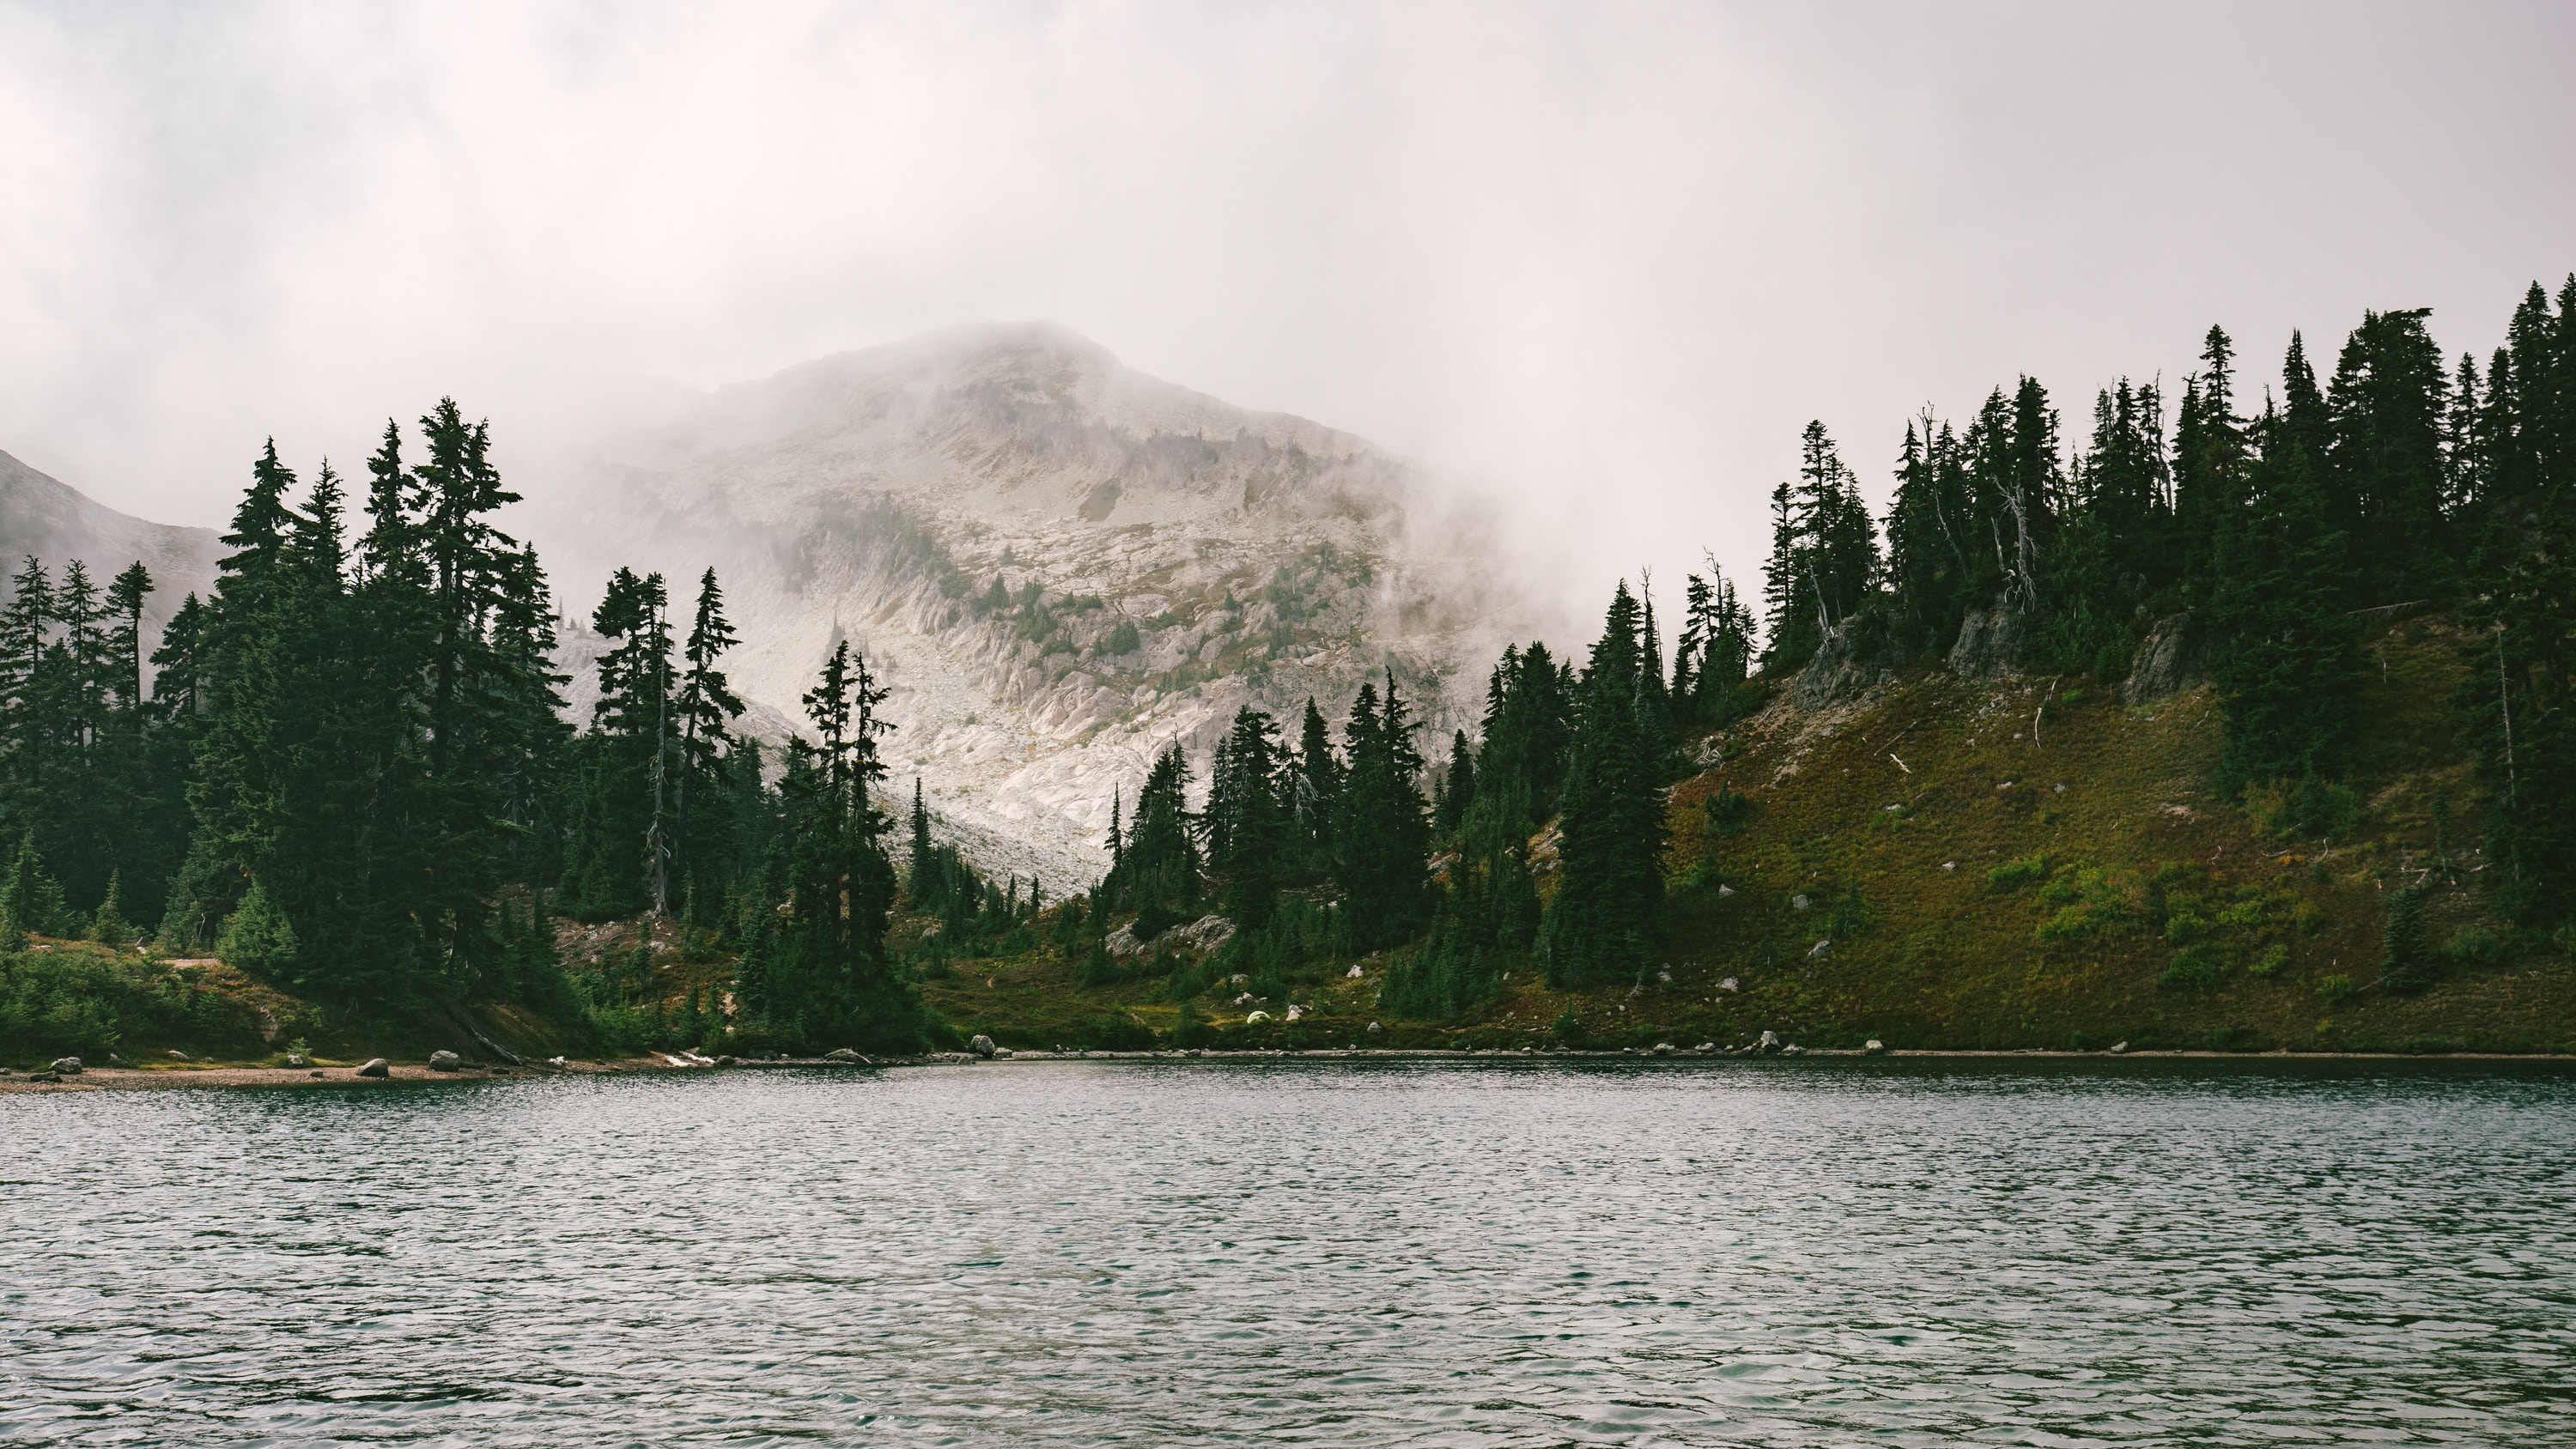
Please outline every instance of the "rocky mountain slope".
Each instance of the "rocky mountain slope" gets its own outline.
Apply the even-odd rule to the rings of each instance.
[[[782,729],[836,639],[852,639],[891,689],[889,758],[900,790],[922,777],[937,811],[987,864],[1072,885],[1100,870],[1113,789],[1133,790],[1155,753],[1177,740],[1200,762],[1242,703],[1266,706],[1291,729],[1310,694],[1337,724],[1361,681],[1391,667],[1441,735],[1481,698],[1483,671],[1504,640],[1532,630],[1475,517],[1445,505],[1414,466],[1360,439],[1293,416],[1248,411],[1128,369],[1102,348],[1058,327],[1037,324],[963,329],[813,362],[704,396],[652,430],[600,449],[595,462],[528,485],[539,543],[575,598],[618,563],[665,572],[681,615],[705,566],[718,569],[744,643],[728,664],[762,731]],[[566,640],[575,664],[596,651],[575,629]]]
[[[0,572],[15,573],[27,555],[37,557],[57,579],[70,560],[79,559],[100,586],[137,561],[143,562],[157,586],[146,606],[147,643],[157,641],[158,630],[190,592],[209,594],[222,550],[214,531],[148,522],[110,509],[4,452],[0,455]]]

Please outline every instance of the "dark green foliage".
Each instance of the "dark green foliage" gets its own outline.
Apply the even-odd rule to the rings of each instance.
[[[217,947],[217,955],[227,964],[257,979],[277,980],[292,974],[298,957],[298,942],[291,922],[256,877],[228,922]]]
[[[2216,549],[2217,592],[2211,613],[2224,640],[2212,672],[2228,716],[2227,742],[2217,785],[2231,797],[2248,785],[2300,778],[2311,771],[2331,779],[2351,769],[2349,730],[2356,716],[2360,676],[2354,646],[2355,628],[2343,602],[2350,591],[2347,536],[2333,527],[2318,463],[2328,419],[2298,338],[2294,335],[2285,367],[2285,407],[2267,412],[2255,428],[2260,447],[2245,505],[2221,520]]]
[[[1783,483],[1773,494],[1774,542],[1766,597],[1771,635],[1763,659],[1765,669],[1786,673],[1807,662],[1828,633],[1854,619],[1872,599],[1880,568],[1875,528],[1859,492],[1858,481],[1842,463],[1820,420],[1809,424],[1802,439],[1799,481],[1794,487]]]
[[[1561,815],[1563,882],[1547,920],[1545,942],[1550,983],[1577,986],[1631,977],[1647,963],[1662,896],[1660,857],[1666,833],[1661,771],[1666,741],[1640,709],[1641,612],[1623,584],[1616,592],[1580,689],[1581,706]]]
[[[1280,744],[1278,725],[1268,714],[1247,707],[1239,710],[1227,739],[1219,747],[1211,768],[1210,794],[1200,822],[1208,864],[1221,880],[1223,913],[1241,930],[1257,930],[1266,925],[1275,911],[1280,888],[1293,870],[1295,776],[1290,758]]]
[[[1703,811],[1707,831],[1714,835],[1729,835],[1741,833],[1752,818],[1753,806],[1751,798],[1722,784],[1703,801]]]
[[[2390,895],[2383,932],[2385,954],[2382,964],[2383,978],[2391,990],[2414,990],[2424,984],[2432,960],[2425,936],[2423,894],[2419,887],[2406,887]]]
[[[1417,781],[1425,762],[1410,738],[1417,727],[1390,671],[1382,706],[1373,685],[1363,683],[1343,732],[1348,761],[1335,828],[1334,882],[1342,891],[1339,950],[1360,955],[1404,940],[1420,927],[1427,911],[1426,880],[1432,825]]]
[[[1181,910],[1195,910],[1201,894],[1201,859],[1186,802],[1190,771],[1177,744],[1158,756],[1138,797],[1109,872],[1098,891],[1109,910],[1139,910],[1158,905]]]
[[[1500,969],[1486,949],[1464,938],[1462,931],[1435,927],[1425,943],[1400,957],[1386,974],[1376,1002],[1381,1012],[1438,1021],[1455,1020],[1491,1000],[1499,987]]]
[[[2470,399],[2475,376],[2466,366],[2459,404],[2467,414],[2455,443],[2455,509],[2469,543],[2461,661],[2466,676],[2455,698],[2463,735],[2477,759],[2491,881],[2510,910],[2530,926],[2562,929],[2576,922],[2576,277],[2571,277],[2553,307],[2536,284],[2516,312],[2491,365],[2482,398]]]

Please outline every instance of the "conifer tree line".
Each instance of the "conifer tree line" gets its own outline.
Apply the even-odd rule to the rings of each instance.
[[[1903,427],[1890,510],[1876,527],[1823,425],[1807,426],[1797,480],[1774,492],[1762,668],[1786,675],[1828,646],[1890,666],[1946,655],[1974,615],[2006,618],[2021,631],[2020,670],[2120,682],[2156,622],[2186,614],[2204,641],[2228,725],[2218,790],[2232,799],[2251,786],[2285,791],[2296,827],[2320,832],[2351,807],[2345,785],[2369,771],[2368,742],[2357,739],[2361,631],[2376,611],[2451,610],[2468,626],[2458,707],[2486,794],[2487,837],[2507,904],[2531,922],[2565,923],[2576,905],[2576,737],[2570,737],[2571,628],[2576,616],[2576,277],[2554,299],[2535,283],[2486,364],[2467,354],[2447,365],[2421,309],[2365,313],[2322,377],[2300,334],[2289,337],[2275,381],[2244,380],[2233,339],[2214,326],[2171,402],[2164,384],[2123,379],[2096,394],[2089,430],[2070,440],[2047,390],[2030,376],[1994,390],[1964,423],[1925,413]]]
[[[1112,869],[1093,896],[1094,912],[1137,911],[1140,938],[1208,909],[1237,921],[1236,960],[1284,950],[1347,956],[1398,946],[1380,1001],[1393,1012],[1453,1017],[1490,996],[1513,963],[1528,963],[1559,987],[1626,983],[1648,970],[1664,898],[1665,788],[1685,772],[1679,741],[1739,719],[1828,646],[1893,666],[1943,657],[1977,614],[2015,626],[2019,669],[2121,682],[2152,627],[2183,614],[2202,632],[2228,725],[2218,790],[2280,789],[2292,828],[2325,831],[2369,760],[2350,732],[2361,681],[2357,644],[2367,619],[2390,606],[2453,610],[2468,626],[2461,717],[2487,791],[2488,836],[2504,901],[2534,924],[2564,923],[2576,904],[2576,484],[2576,278],[2554,300],[2534,286],[2490,362],[2445,366],[2421,309],[2365,314],[2322,383],[2299,335],[2289,338],[2277,385],[2244,386],[2229,335],[2213,326],[2168,418],[2164,386],[2122,379],[2098,394],[2088,435],[2071,445],[2046,387],[2029,376],[1994,391],[1964,425],[1925,412],[1902,429],[1891,509],[1878,520],[1822,423],[1804,429],[1797,478],[1774,491],[1761,623],[1718,569],[1689,577],[1672,660],[1663,660],[1650,590],[1619,586],[1581,668],[1536,644],[1508,649],[1491,673],[1479,737],[1458,730],[1434,764],[1392,679],[1360,689],[1339,733],[1310,699],[1293,747],[1276,719],[1246,707],[1211,760],[1205,809],[1189,811],[1190,769],[1177,747],[1164,752],[1135,800],[1113,802]],[[1277,939],[1284,893],[1329,901],[1329,926],[1292,946]],[[1557,890],[1543,908],[1533,870],[1554,872]]]
[[[268,444],[234,515],[212,596],[180,603],[147,659],[141,620],[155,585],[140,563],[100,588],[78,561],[55,576],[28,559],[0,616],[0,824],[16,837],[0,928],[13,943],[39,932],[215,955],[269,983],[363,1010],[411,999],[546,1007],[621,1035],[695,1046],[710,1020],[677,1030],[643,974],[565,969],[549,917],[604,920],[653,913],[745,955],[731,1023],[781,1045],[913,1045],[922,1019],[887,955],[884,926],[898,894],[879,791],[882,693],[859,652],[840,642],[804,701],[813,738],[790,741],[775,784],[765,776],[762,745],[733,728],[742,709],[721,664],[737,640],[712,569],[680,612],[660,575],[613,574],[591,624],[609,642],[586,730],[564,721],[553,596],[533,550],[492,521],[515,496],[492,464],[490,430],[444,399],[410,435],[389,421],[358,502],[326,462],[306,484]]]
[[[1300,961],[1395,951],[1380,1002],[1396,1014],[1453,1017],[1491,997],[1514,964],[1533,966],[1559,987],[1632,980],[1654,948],[1663,896],[1664,789],[1687,770],[1676,745],[1684,733],[1740,717],[1761,695],[1746,675],[1756,647],[1752,617],[1715,568],[1688,581],[1686,616],[1670,664],[1663,659],[1649,597],[1617,587],[1599,641],[1580,670],[1539,643],[1508,647],[1490,672],[1478,737],[1456,729],[1437,760],[1416,741],[1422,727],[1393,673],[1361,686],[1336,732],[1315,700],[1306,702],[1295,746],[1266,711],[1243,707],[1211,759],[1204,806],[1190,810],[1191,768],[1177,744],[1159,755],[1136,799],[1112,801],[1111,868],[1088,902],[1095,921],[1132,910],[1140,940],[1210,909],[1236,927],[1216,974],[1241,966],[1259,982]],[[1563,873],[1553,906],[1543,906],[1533,868],[1547,864]],[[1533,839],[1553,819],[1547,862],[1533,860]],[[1306,903],[1320,897],[1327,909],[1320,926]],[[1184,999],[1205,983],[1181,982]]]

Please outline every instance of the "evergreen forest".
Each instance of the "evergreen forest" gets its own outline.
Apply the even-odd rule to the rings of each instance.
[[[881,685],[847,642],[823,661],[783,751],[741,733],[722,583],[617,571],[590,623],[609,643],[589,719],[566,719],[550,587],[532,549],[500,531],[489,431],[444,401],[408,433],[389,422],[358,497],[326,464],[301,480],[270,447],[254,462],[211,597],[184,600],[147,656],[142,618],[156,585],[140,564],[107,581],[26,560],[0,618],[0,812],[11,864],[0,898],[0,1055],[187,1039],[257,1056],[253,998],[148,963],[214,963],[312,1033],[460,1009],[575,1049],[752,1053],[957,1047],[968,1029],[1097,1047],[1378,1042],[1476,1026],[1496,1041],[1613,1041],[1615,1015],[1648,1037],[1771,981],[1816,1024],[1832,970],[1939,975],[1935,931],[1894,946],[1915,887],[1842,851],[1899,842],[1942,810],[1993,815],[1991,857],[1936,862],[1938,889],[2012,925],[2042,970],[2150,948],[2161,999],[2205,1001],[2316,956],[2323,1003],[2421,1001],[2451,973],[2576,953],[2576,280],[2523,297],[2490,355],[2445,357],[2423,309],[2367,313],[2327,358],[2294,332],[2258,366],[2215,326],[2179,383],[2121,378],[2070,409],[2032,376],[1997,385],[1970,414],[1896,419],[1881,442],[1893,499],[1880,515],[1823,423],[1806,425],[1795,476],[1769,494],[1769,556],[1756,597],[1711,563],[1662,604],[1645,578],[1612,588],[1597,636],[1571,650],[1515,644],[1490,665],[1480,715],[1428,730],[1424,684],[1393,671],[1284,719],[1246,705],[1204,761],[1173,745],[1111,810],[1106,874],[1069,892],[981,874],[888,775]],[[2070,853],[2072,806],[2015,777],[1942,796],[1924,751],[1955,752],[1963,780],[2003,745],[2144,756],[2188,720],[2178,693],[2202,678],[2215,731],[2128,816]],[[1866,750],[1782,722],[1868,708],[1914,679],[1966,691]],[[2157,814],[2251,842],[2227,856],[2115,859]],[[1809,819],[1784,791],[1829,759],[1883,781]],[[1925,1040],[2056,1045],[2055,1026],[1951,1020]],[[1018,1020],[973,994],[1008,978],[1043,983],[1053,1006]],[[570,929],[620,923],[632,949],[568,958]],[[2405,681],[2428,703],[2413,734],[2374,726]]]

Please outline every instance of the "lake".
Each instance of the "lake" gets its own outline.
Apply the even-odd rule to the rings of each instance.
[[[2563,1064],[1899,1059],[1632,1063],[1323,1061],[987,1064],[856,1074],[734,1073],[293,1090],[130,1091],[0,1098],[0,1445],[1285,1443],[1303,1445],[2576,1443],[2576,1075]]]

